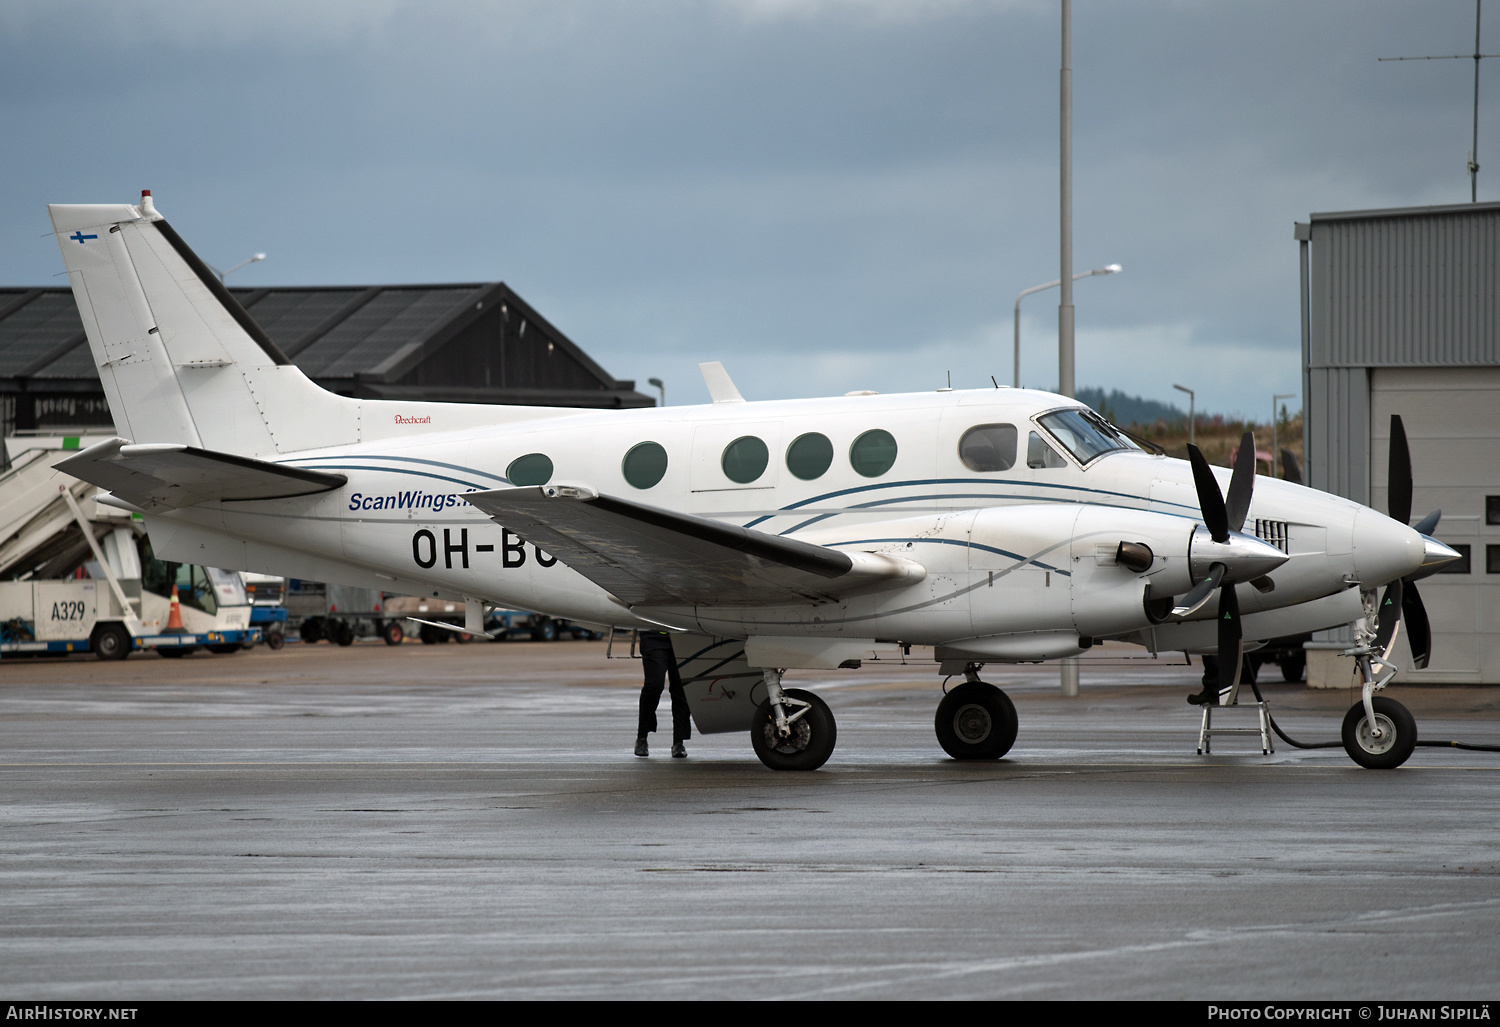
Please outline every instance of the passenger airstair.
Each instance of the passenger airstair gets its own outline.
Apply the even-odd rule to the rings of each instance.
[[[98,491],[94,486],[53,469],[53,464],[71,452],[114,436],[107,434],[77,436],[43,435],[18,435],[5,440],[11,464],[9,471],[0,476],[0,580],[25,577],[52,578],[76,565],[89,548],[62,491],[70,491],[74,501],[92,508],[92,502],[84,502]]]

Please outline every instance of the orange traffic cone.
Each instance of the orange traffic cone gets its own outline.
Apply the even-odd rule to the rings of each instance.
[[[163,631],[164,634],[175,634],[179,635],[188,633],[182,621],[179,603],[178,588],[174,582],[171,593],[170,608],[168,621]]]

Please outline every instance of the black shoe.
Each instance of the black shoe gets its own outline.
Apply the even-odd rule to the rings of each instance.
[[[646,736],[639,736],[636,741],[634,751],[634,755],[638,757],[645,757],[649,756],[648,744]]]
[[[1193,705],[1218,705],[1218,695],[1217,690],[1206,690],[1202,692],[1191,694],[1186,697],[1186,702]]]
[[[680,741],[674,743],[671,749],[671,758],[686,758],[687,754],[684,743]]]

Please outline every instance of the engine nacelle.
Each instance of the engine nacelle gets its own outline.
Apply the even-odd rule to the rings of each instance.
[[[975,589],[972,611],[975,635],[984,636],[1042,631],[1067,631],[1082,637],[1108,636],[1139,629],[1150,623],[1145,610],[1146,598],[1179,594],[1191,588],[1190,543],[1195,523],[1184,517],[1145,511],[1082,504],[1068,509],[1053,505],[997,507],[980,511],[973,524],[971,558],[976,571],[987,561],[1010,581],[1028,586],[1023,594],[1015,588]]]

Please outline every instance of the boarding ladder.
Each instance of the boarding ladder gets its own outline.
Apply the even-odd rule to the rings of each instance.
[[[1246,703],[1239,703],[1240,675],[1236,674],[1234,683],[1226,695],[1221,694],[1218,706],[1207,704],[1202,706],[1202,717],[1197,752],[1198,756],[1211,754],[1211,738],[1215,735],[1260,735],[1262,755],[1270,755],[1275,751],[1268,703],[1263,700]],[[1258,718],[1258,727],[1213,727],[1213,713],[1225,714],[1231,711],[1255,711]]]

